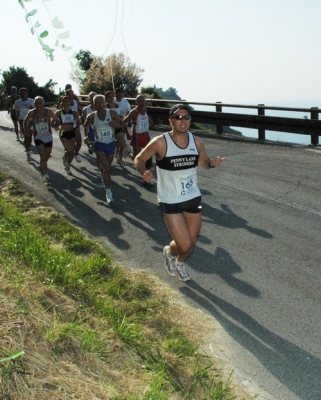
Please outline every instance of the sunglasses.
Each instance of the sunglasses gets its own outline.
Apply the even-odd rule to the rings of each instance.
[[[170,117],[173,119],[180,120],[184,120],[182,119],[186,120],[190,120],[191,119],[191,115],[178,115]]]

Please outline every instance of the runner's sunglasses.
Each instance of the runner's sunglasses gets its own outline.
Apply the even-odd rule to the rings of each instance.
[[[172,119],[181,120],[186,119],[184,120],[189,120],[191,119],[191,115],[176,115],[171,117]]]

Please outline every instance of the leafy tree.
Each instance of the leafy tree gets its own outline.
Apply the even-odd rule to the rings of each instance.
[[[58,98],[54,91],[54,87],[55,87],[57,83],[53,82],[51,78],[44,86],[40,87],[38,87],[37,91],[37,95],[40,96],[42,96],[45,100],[46,101],[54,101]]]
[[[142,94],[146,94],[148,95],[147,98],[159,99],[163,99],[163,98],[155,88],[155,86],[153,87],[143,87],[141,88],[141,92]]]
[[[24,87],[28,89],[28,93],[29,97],[33,98],[39,95],[44,97],[45,101],[52,101],[56,100],[56,96],[54,92],[54,86],[57,84],[50,79],[45,85],[41,87],[35,82],[33,77],[30,77],[25,69],[23,68],[11,66],[7,71],[2,71],[2,80],[0,84],[0,88],[1,92],[7,93],[11,93],[11,87],[15,85],[18,89]]]
[[[79,63],[79,68],[83,70],[83,71],[87,71],[89,70],[94,59],[94,57],[92,53],[90,51],[86,50],[79,50],[79,51],[75,56]]]
[[[11,93],[11,86],[15,86],[19,89],[21,87],[26,87],[31,97],[36,90],[37,85],[34,81],[34,78],[29,76],[24,68],[16,67],[12,66],[6,71],[2,71],[2,85],[6,93]]]
[[[104,93],[109,90],[113,90],[119,87],[123,89],[125,96],[134,97],[137,95],[139,86],[142,81],[141,74],[145,71],[135,64],[130,62],[130,59],[120,52],[119,54],[113,54],[105,59],[99,57],[94,59],[89,70],[86,71],[86,77],[82,82],[80,86],[82,93],[88,93],[91,91],[95,91],[98,93]]]
[[[76,82],[81,89],[86,79],[86,72],[90,69],[92,64],[95,59],[94,55],[89,51],[87,50],[79,50],[75,57],[78,61],[76,67],[70,74],[70,78],[75,82]]]
[[[163,99],[163,98],[158,92],[155,88],[155,86],[153,87],[142,87],[140,91],[146,98],[147,100],[149,99]],[[146,104],[149,105],[156,107],[169,107],[169,105],[167,103],[163,102],[158,102],[152,101],[154,102],[149,102],[147,101]]]

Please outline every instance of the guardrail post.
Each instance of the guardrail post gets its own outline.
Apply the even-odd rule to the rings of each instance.
[[[318,107],[311,107],[310,110],[310,118],[316,120],[320,119],[319,118],[319,114],[318,109],[319,111]],[[319,135],[315,133],[316,134],[311,134],[311,145],[317,146],[319,143]]]
[[[258,139],[261,140],[265,140],[265,129],[263,128],[259,128],[258,131]],[[258,104],[258,115],[260,116],[264,116],[265,114],[264,104]]]
[[[223,126],[220,124],[216,124],[216,133],[218,134],[222,134],[223,132]],[[222,112],[222,107],[221,102],[216,102],[215,104],[216,112]]]

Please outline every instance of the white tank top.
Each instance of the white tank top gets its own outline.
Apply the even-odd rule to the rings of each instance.
[[[149,131],[149,122],[147,113],[143,114],[138,113],[136,117],[135,126],[135,130],[136,134],[144,133]]]
[[[78,111],[78,103],[77,101],[73,99],[73,104],[71,105],[70,103],[70,109],[76,112]]]
[[[92,106],[90,105],[86,106],[83,110],[83,113],[86,113],[85,116],[86,114],[86,117],[93,112]],[[90,128],[93,129],[94,129],[94,125],[92,124],[90,124]]]
[[[171,204],[178,203],[190,200],[201,195],[198,184],[197,175],[197,170],[199,153],[192,133],[188,132],[189,138],[188,144],[186,148],[180,148],[173,140],[169,132],[168,132],[163,135],[166,141],[167,147],[165,157],[161,160],[156,160],[157,178],[157,189],[158,201]]]
[[[45,110],[44,117],[42,118],[38,118],[36,112],[34,112],[33,117],[34,124],[35,128],[35,139],[40,140],[44,143],[52,142],[53,138],[49,122],[49,114],[47,110]]]
[[[97,111],[94,112],[94,121],[95,137],[96,141],[100,142],[101,143],[108,144],[114,141],[115,141],[115,132],[114,128],[110,127],[109,123],[111,122],[111,117],[110,112],[107,108],[106,111],[106,116],[103,122],[100,120],[97,115]]]

